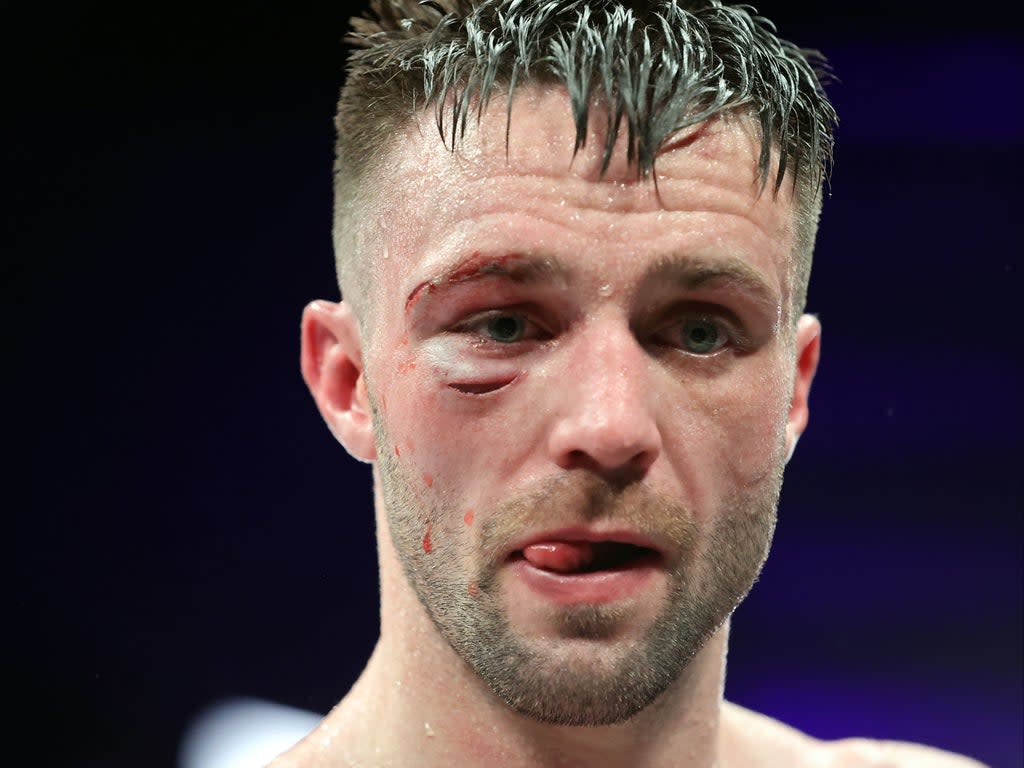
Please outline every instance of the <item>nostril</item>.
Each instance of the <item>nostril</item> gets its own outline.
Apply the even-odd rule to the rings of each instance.
[[[554,414],[547,440],[550,460],[562,469],[585,469],[621,485],[642,479],[657,460],[662,448],[662,438],[653,405],[626,394],[617,401],[609,397],[589,398],[586,394],[572,390],[570,399],[558,405]]]
[[[583,469],[604,477],[606,481],[615,486],[625,486],[643,479],[658,455],[654,452],[639,452],[623,463],[603,462],[584,450],[573,450],[566,455],[564,461],[559,465],[564,469]]]

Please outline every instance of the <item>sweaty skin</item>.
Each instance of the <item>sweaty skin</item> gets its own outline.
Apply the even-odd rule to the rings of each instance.
[[[742,117],[719,118],[681,137],[657,161],[657,184],[638,181],[621,151],[600,178],[600,135],[594,134],[573,159],[574,127],[564,94],[525,87],[516,98],[507,156],[504,111],[488,111],[456,154],[441,145],[428,115],[397,139],[362,226],[373,266],[362,331],[348,304],[312,303],[303,319],[303,374],[329,427],[354,457],[373,463],[381,577],[381,638],[361,678],[318,728],[272,766],[503,766],[750,768],[754,766],[978,766],[975,762],[922,747],[855,740],[825,743],[723,701],[728,616],[750,587],[768,551],[783,466],[807,420],[807,398],[817,363],[820,327],[814,318],[792,316],[793,204],[789,186],[759,195],[756,133]]]

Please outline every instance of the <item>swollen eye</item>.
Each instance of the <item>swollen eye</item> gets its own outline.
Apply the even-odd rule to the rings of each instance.
[[[683,330],[683,340],[686,350],[695,354],[708,354],[722,347],[727,342],[727,336],[713,321],[705,319],[686,321]]]

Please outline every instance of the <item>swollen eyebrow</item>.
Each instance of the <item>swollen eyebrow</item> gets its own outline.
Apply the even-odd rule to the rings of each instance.
[[[422,296],[435,290],[459,284],[496,276],[502,277],[517,283],[534,283],[549,279],[553,276],[564,276],[567,270],[555,260],[550,258],[538,259],[515,254],[508,254],[498,257],[482,256],[478,253],[446,269],[440,274],[422,282],[413,289],[405,302],[405,312],[409,314]]]

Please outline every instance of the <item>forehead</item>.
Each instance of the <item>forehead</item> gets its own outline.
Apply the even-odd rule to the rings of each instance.
[[[438,180],[476,182],[500,176],[533,175],[566,182],[591,182],[593,195],[617,194],[621,199],[628,190],[632,203],[646,196],[653,203],[651,180],[638,180],[636,166],[628,160],[625,120],[607,166],[603,171],[608,111],[600,100],[591,103],[583,145],[576,149],[576,124],[565,88],[534,84],[520,87],[508,112],[504,98],[496,95],[475,121],[471,115],[454,151],[449,129],[442,143],[433,110],[419,114],[395,138],[383,157],[376,192],[384,195],[397,184],[406,191],[429,193]],[[759,129],[747,114],[727,113],[672,136],[659,151],[656,168],[658,177],[706,176],[717,168],[733,175],[752,196],[759,192],[757,162],[760,150]],[[788,184],[779,191],[787,198]]]
[[[495,247],[516,250],[550,247],[527,222],[543,221],[586,238],[593,235],[610,244],[589,257],[598,262],[619,257],[643,260],[645,247],[650,258],[711,247],[718,238],[744,244],[752,266],[778,278],[780,298],[789,297],[794,233],[793,202],[789,183],[773,195],[770,188],[762,194],[757,166],[760,147],[757,127],[745,116],[727,114],[673,136],[660,151],[653,178],[638,179],[636,167],[627,160],[625,129],[621,130],[608,167],[603,172],[606,114],[599,104],[592,106],[586,140],[575,154],[576,128],[565,90],[531,85],[517,91],[509,120],[503,98],[494,98],[477,123],[472,118],[455,151],[441,142],[432,111],[422,115],[394,140],[364,217],[374,304],[383,298],[398,300],[403,287],[442,269],[464,249],[477,247],[482,239],[494,240]],[[386,313],[396,304],[386,301],[379,307]]]

